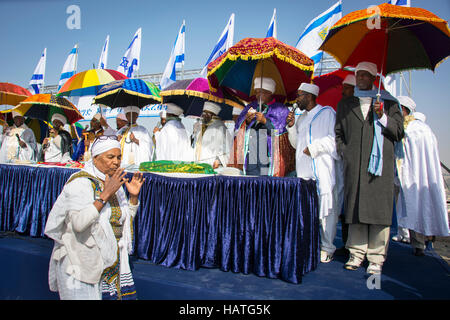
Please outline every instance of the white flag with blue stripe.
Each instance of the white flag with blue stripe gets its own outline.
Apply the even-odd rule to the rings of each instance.
[[[163,75],[161,79],[160,84],[161,89],[164,89],[176,81],[176,70],[184,66],[185,54],[185,22],[184,19],[176,39],[168,62],[165,68]]]
[[[208,64],[220,56],[225,52],[233,45],[234,31],[234,19],[235,15],[232,13],[229,20],[219,39],[211,53],[201,73],[201,77],[206,77],[207,73],[207,68]]]
[[[142,32],[140,27],[136,32],[130,44],[121,60],[117,70],[125,75],[130,78],[134,78],[137,74],[139,67],[141,44]]]
[[[66,81],[76,73],[77,56],[78,52],[78,45],[76,44],[72,50],[70,52],[68,58],[67,58],[62,70],[61,76],[58,85],[58,91],[59,91]]]
[[[342,2],[338,1],[337,3],[317,17],[310,22],[307,26],[304,31],[301,35],[295,47],[300,50],[314,61],[315,65],[319,63],[323,55],[322,51],[318,50],[321,45],[326,37],[330,28],[342,17]]]
[[[411,0],[391,0],[387,3],[394,5],[409,7],[411,6]]]
[[[275,7],[272,18],[270,22],[269,27],[267,32],[266,37],[272,37],[277,38],[277,32],[276,15],[276,9]]]
[[[100,56],[98,67],[98,69],[106,69],[107,67],[108,52],[109,44],[109,36],[108,34]]]
[[[32,94],[36,94],[40,93],[44,85],[45,72],[46,62],[46,48],[45,48],[35,69],[30,81],[29,86],[29,90]]]

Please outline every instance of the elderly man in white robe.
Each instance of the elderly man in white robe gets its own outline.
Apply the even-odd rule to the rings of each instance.
[[[194,154],[196,162],[210,164],[215,169],[226,167],[231,146],[231,138],[228,130],[224,123],[218,115],[221,110],[220,106],[212,102],[206,101],[204,104],[202,116],[202,124],[201,128],[197,133],[194,139]]]
[[[166,103],[167,108],[166,113],[166,123],[162,129],[153,131],[156,143],[155,151],[156,155],[156,160],[181,161],[189,162],[193,161],[193,150],[189,136],[179,116],[183,113],[183,109],[173,103]]]
[[[321,263],[329,263],[333,258],[336,248],[333,242],[336,235],[336,226],[340,208],[338,205],[338,198],[336,180],[336,163],[339,159],[336,150],[334,127],[335,125],[335,111],[330,107],[325,107],[316,103],[316,99],[319,93],[319,87],[313,84],[302,83],[298,90],[297,97],[297,103],[299,107],[303,112],[299,117],[295,125],[295,112],[290,112],[286,120],[290,143],[296,150],[296,171],[298,177],[308,180],[312,179],[317,182],[317,186],[319,198],[319,215],[321,228],[320,229]]]
[[[21,161],[26,162],[32,162],[36,160],[37,152],[37,145],[34,133],[24,122],[24,117],[18,111],[12,111],[12,115],[14,123],[12,127],[4,126],[3,131],[3,137],[0,152],[0,163],[8,163]]]
[[[134,106],[131,106],[123,108],[128,121],[128,125],[120,129],[117,133],[117,135],[121,145],[122,155],[122,166],[124,167],[131,166],[138,166],[143,162],[148,162],[152,160],[153,141],[149,132],[145,127],[137,124],[136,121],[139,115],[140,109]]]
[[[426,248],[426,237],[438,236],[449,237],[449,226],[445,190],[439,156],[437,140],[430,127],[422,121],[414,117],[416,106],[415,102],[409,97],[401,95],[398,99],[401,105],[404,117],[405,135],[403,142],[404,157],[397,159],[398,176],[400,181],[400,191],[397,203],[398,226],[409,229],[411,245],[416,256],[423,256]]]
[[[43,142],[44,160],[46,162],[59,162],[63,163],[67,162],[71,160],[72,148],[72,140],[70,134],[64,130],[64,125],[67,124],[67,119],[63,114],[55,113],[52,117],[51,121],[53,125],[53,132],[50,133],[50,138],[45,138]]]
[[[59,292],[60,299],[69,300],[132,299],[137,297],[129,264],[129,255],[132,249],[132,219],[136,214],[139,204],[139,193],[145,180],[142,173],[134,173],[131,181],[125,177],[124,169],[120,168],[121,158],[120,144],[114,136],[101,136],[95,140],[92,146],[92,159],[86,163],[84,169],[72,175],[66,183],[49,214],[44,233],[55,242],[50,261],[49,272],[49,282],[50,290]],[[123,187],[124,183],[130,196],[128,200]]]

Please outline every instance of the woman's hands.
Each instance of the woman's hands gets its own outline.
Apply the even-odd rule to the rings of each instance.
[[[131,181],[126,180],[125,184],[130,196],[129,200],[131,205],[137,205],[138,203],[138,197],[142,186],[145,181],[145,178],[143,178],[143,174],[141,172],[138,172],[134,173],[132,178]]]

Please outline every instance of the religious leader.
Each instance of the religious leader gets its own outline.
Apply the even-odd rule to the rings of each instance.
[[[400,182],[400,191],[397,203],[397,215],[399,227],[409,229],[410,242],[416,256],[423,256],[426,248],[426,237],[438,236],[449,237],[448,212],[445,191],[438,149],[437,139],[429,126],[424,122],[414,117],[416,106],[415,102],[409,97],[401,95],[398,99],[402,107],[404,118],[405,136],[403,140],[403,156],[399,157],[397,163],[398,175]]]
[[[140,112],[139,108],[135,106],[124,107],[123,110],[128,121],[128,125],[120,129],[117,133],[117,135],[121,145],[122,155],[122,167],[133,165],[139,166],[143,162],[148,162],[152,160],[153,141],[147,129],[143,126],[137,124],[136,122]]]
[[[319,198],[320,239],[321,255],[321,263],[329,263],[333,258],[336,248],[333,242],[336,235],[336,228],[340,207],[338,203],[338,199],[336,179],[336,162],[340,160],[336,152],[336,148],[334,128],[335,124],[335,112],[331,107],[323,106],[315,102],[319,94],[319,87],[313,84],[306,83],[302,83],[298,90],[297,97],[297,103],[302,113],[299,117],[294,128],[295,118],[295,111],[291,112],[287,118],[287,123],[290,143],[296,148],[296,169],[297,177],[307,180],[316,180]]]

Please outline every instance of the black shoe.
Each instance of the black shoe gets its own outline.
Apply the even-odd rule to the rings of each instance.
[[[419,248],[415,248],[414,251],[414,255],[417,256],[424,256],[425,254],[423,249]]]

